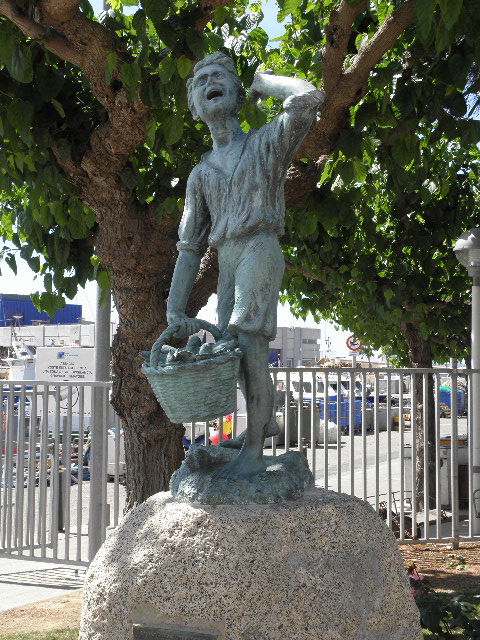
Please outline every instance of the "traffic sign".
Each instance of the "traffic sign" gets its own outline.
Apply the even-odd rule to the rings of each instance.
[[[347,347],[352,351],[356,351],[360,349],[363,345],[363,343],[357,338],[353,335],[352,335],[347,338],[346,343]]]

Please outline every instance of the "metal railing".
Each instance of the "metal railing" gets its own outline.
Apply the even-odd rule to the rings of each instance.
[[[105,538],[109,525],[116,526],[122,511],[123,493],[120,481],[124,472],[123,434],[118,417],[112,411],[109,400],[111,384],[99,382],[62,382],[57,384],[41,381],[9,381],[3,383],[2,400],[2,428],[0,432],[0,551],[10,555],[64,563],[87,564],[93,555],[91,540],[99,537],[98,547]],[[94,428],[102,434],[102,446],[97,450],[91,451],[89,445]],[[95,467],[100,469],[100,483],[93,487],[89,476]],[[114,516],[110,520],[110,509]]]
[[[317,486],[348,494],[369,502],[402,542],[478,540],[480,497],[474,488],[472,434],[475,427],[472,418],[472,385],[478,377],[478,370],[450,369],[271,368],[275,394],[275,414],[281,433],[265,442],[265,455],[277,455],[294,448],[305,452]],[[0,553],[63,563],[88,564],[101,543],[120,519],[125,499],[123,437],[120,422],[109,405],[110,383],[86,382],[7,381],[3,384],[0,441]],[[231,428],[222,416],[215,425],[203,423],[186,424],[184,443],[187,449],[191,442],[208,443],[215,429],[218,440],[241,433],[247,423],[240,396],[238,410],[233,413]],[[93,429],[98,433],[96,450],[88,451]]]
[[[276,396],[275,411],[281,434],[266,441],[266,455],[279,455],[291,449],[302,449],[306,455],[317,486],[352,495],[368,502],[382,516],[401,542],[474,540],[480,538],[480,492],[474,490],[472,434],[475,428],[480,438],[480,425],[473,425],[471,388],[478,380],[478,370],[450,368],[415,369],[371,368],[280,368],[271,369]],[[204,423],[193,423],[186,430],[188,441],[208,442],[210,426]],[[233,414],[233,437],[246,425],[246,415],[239,410]],[[220,417],[217,427],[217,437],[222,438],[222,421]]]

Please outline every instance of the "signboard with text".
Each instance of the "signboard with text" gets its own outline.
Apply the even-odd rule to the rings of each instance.
[[[36,380],[47,381],[56,384],[66,381],[74,382],[89,381],[94,380],[94,348],[82,347],[38,347],[36,353]],[[80,392],[78,386],[72,385],[72,415],[79,415],[79,406]],[[68,386],[60,386],[60,405],[61,415],[66,415],[68,399]],[[84,393],[84,416],[90,415],[91,409],[91,387],[86,386]],[[50,387],[50,393],[48,414],[55,414],[56,406],[54,388]],[[41,401],[39,407],[40,413],[44,410]]]

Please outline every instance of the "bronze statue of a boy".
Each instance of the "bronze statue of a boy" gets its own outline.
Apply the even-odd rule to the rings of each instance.
[[[325,96],[306,80],[262,73],[256,73],[251,89],[251,99],[273,96],[284,100],[283,112],[258,130],[251,130],[247,135],[240,127],[238,113],[245,99],[245,93],[232,60],[221,51],[207,56],[196,64],[193,77],[187,81],[189,106],[194,117],[202,120],[209,126],[214,148],[205,154],[189,175],[184,212],[179,231],[178,256],[168,298],[167,317],[169,325],[179,325],[177,336],[191,335],[197,331],[196,320],[185,315],[185,308],[197,274],[202,256],[209,245],[217,248],[219,265],[218,298],[218,322],[220,329],[237,337],[243,355],[240,382],[247,404],[247,429],[244,437],[232,443],[242,447],[240,453],[215,474],[227,478],[251,475],[264,470],[263,447],[265,437],[276,433],[277,426],[273,417],[273,389],[268,366],[269,341],[275,338],[278,295],[284,269],[284,261],[278,240],[284,229],[284,182],[289,164],[313,122]]]

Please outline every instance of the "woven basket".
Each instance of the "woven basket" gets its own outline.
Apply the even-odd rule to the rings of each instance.
[[[167,340],[173,336],[177,329],[174,325],[168,327],[156,342],[148,363],[142,364],[142,372],[146,375],[158,401],[171,421],[177,423],[197,421],[207,421],[230,413],[236,408],[236,390],[242,352],[238,349],[193,362],[179,363],[165,366],[155,365],[158,353]],[[196,320],[199,327],[210,332],[217,341],[222,335],[218,328],[205,321]]]

